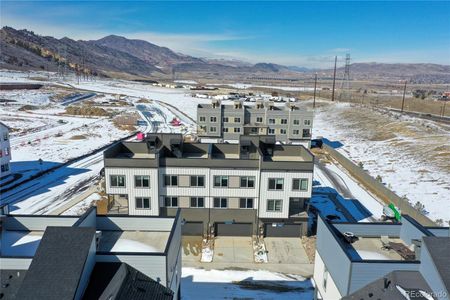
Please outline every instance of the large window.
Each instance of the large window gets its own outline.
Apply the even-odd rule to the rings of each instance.
[[[110,175],[110,186],[113,187],[125,187],[125,175]]]
[[[303,137],[311,137],[310,130],[311,129],[303,129]]]
[[[283,178],[269,178],[268,181],[268,186],[269,190],[283,190],[284,180]]]
[[[304,120],[304,125],[308,125],[307,126],[311,125],[311,120]]]
[[[195,208],[203,208],[204,206],[204,198],[202,197],[191,197],[190,200],[190,207]]]
[[[150,198],[146,197],[136,197],[135,200],[136,208],[139,209],[150,209]]]
[[[280,129],[280,134],[286,134],[287,130],[286,132],[286,129]]]
[[[257,117],[256,119],[256,123],[262,123],[263,122],[263,118],[261,117]]]
[[[199,119],[200,122],[206,122],[206,117],[204,116],[200,116]]]
[[[176,175],[165,175],[164,180],[164,185],[167,186],[178,186],[178,176]]]
[[[210,122],[215,123],[217,122],[217,117],[213,116],[211,117],[210,118]]]
[[[280,123],[281,121],[281,124],[287,124],[287,119],[281,119]]]
[[[298,119],[294,119],[293,121],[293,125],[300,125],[300,120]]]
[[[281,212],[282,210],[282,200],[280,199],[268,199],[267,202],[267,211],[270,212]]]
[[[308,179],[293,179],[293,184],[292,189],[295,190],[306,191],[308,188]]]
[[[195,176],[190,176],[190,186],[193,187],[204,187],[205,185],[205,178],[204,176],[200,176],[194,175]]]
[[[240,198],[240,208],[253,208],[253,198]]]
[[[178,197],[165,197],[165,206],[168,207],[178,207]]]
[[[234,117],[234,122],[236,123],[240,123],[240,117]]]
[[[268,129],[268,134],[273,135],[275,134],[275,129],[271,128]]]
[[[217,128],[215,127],[210,127],[210,132],[217,132]]]
[[[293,130],[293,135],[299,135],[300,133],[300,131],[298,130]]]
[[[223,127],[223,132],[227,133],[228,131],[229,133],[229,128],[227,127]]]
[[[223,121],[224,123],[228,123],[229,122],[229,118],[227,117],[223,117]]]
[[[228,199],[226,198],[220,198],[218,197],[213,199],[214,203],[214,208],[227,208],[228,206]]]
[[[135,177],[134,175],[135,181],[135,187],[138,188],[149,188],[150,186],[150,176],[146,175],[136,175]]]
[[[268,120],[268,124],[275,124],[275,119],[271,118],[269,119]]]
[[[228,187],[228,176],[214,176],[214,187]]]
[[[240,133],[240,128],[239,127],[235,127],[234,129],[234,133]]]
[[[254,188],[255,186],[255,177],[253,176],[241,176],[240,179],[240,187],[243,188]]]

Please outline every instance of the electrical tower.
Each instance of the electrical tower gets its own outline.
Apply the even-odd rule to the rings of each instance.
[[[340,98],[342,98],[342,95],[345,94],[344,96],[351,97],[350,88],[350,63],[351,61],[350,54],[346,54],[345,63],[344,76],[341,85],[341,91]]]

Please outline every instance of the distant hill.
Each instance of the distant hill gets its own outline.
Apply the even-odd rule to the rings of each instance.
[[[350,78],[356,80],[384,80],[388,81],[403,80],[407,80],[414,83],[450,83],[450,65],[444,65],[425,63],[413,64],[399,63],[391,64],[370,62],[372,63],[354,63],[350,65]],[[333,76],[333,69],[332,69],[318,71],[322,76],[331,77]],[[337,69],[337,73],[341,78],[344,71],[344,67],[342,67]]]
[[[19,30],[9,27],[3,27],[0,31],[0,68],[27,70],[44,70],[55,71],[62,68],[81,73],[87,73],[105,76],[125,78],[178,79],[186,78],[191,79],[221,79],[236,80],[260,78],[265,79],[293,79],[310,78],[312,72],[318,72],[321,77],[332,77],[333,70],[316,70],[295,66],[285,66],[264,62],[253,64],[237,60],[199,58],[175,52],[168,48],[159,46],[142,40],[130,39],[115,35],[110,35],[98,40],[85,41],[81,40],[77,41],[66,37],[59,39],[49,36],[42,36],[28,30]],[[450,83],[450,66],[431,64],[392,64],[370,63],[353,63],[351,67],[351,78],[359,80],[407,80],[419,83]],[[338,76],[342,76],[344,68],[338,68]]]

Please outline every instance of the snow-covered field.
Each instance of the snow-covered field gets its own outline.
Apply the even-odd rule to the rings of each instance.
[[[313,299],[314,289],[310,280],[294,275],[286,275],[278,273],[263,271],[209,270],[184,267],[182,270],[181,291],[182,299],[186,300],[207,299],[256,299],[261,300],[278,299],[295,299],[299,300],[308,299]]]
[[[322,136],[330,140],[336,146],[337,150],[357,163],[362,162],[365,169],[374,177],[380,175],[383,182],[400,196],[406,196],[413,205],[419,201],[424,204],[430,218],[448,220],[450,219],[450,157],[450,127],[432,121],[403,116],[400,116],[396,113],[388,113],[343,103],[322,103],[316,110],[313,129],[314,137]],[[368,209],[372,209],[369,203],[364,203]]]
[[[209,84],[207,85],[214,86],[229,86],[233,88],[240,89],[248,89],[254,87],[259,88],[276,89],[286,91],[293,91],[291,92],[298,91],[312,91],[315,89],[311,87],[304,87],[284,86],[263,85],[246,84],[242,83],[238,83],[226,84],[228,83],[222,84],[218,84],[212,83],[214,84]]]

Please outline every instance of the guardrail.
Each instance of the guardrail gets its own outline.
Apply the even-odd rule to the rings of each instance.
[[[370,191],[387,204],[393,203],[401,210],[402,214],[406,214],[412,217],[423,226],[436,226],[436,223],[426,216],[422,214],[407,201],[403,199],[367,173],[367,172],[340,153],[328,145],[323,144],[323,149],[338,162],[354,177]]]

